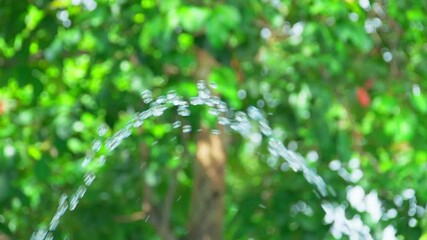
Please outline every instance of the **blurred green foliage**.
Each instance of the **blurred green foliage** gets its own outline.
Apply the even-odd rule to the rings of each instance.
[[[81,161],[88,151],[100,125],[105,122],[110,126],[109,137],[137,112],[146,108],[139,96],[142,90],[151,89],[156,97],[172,89],[186,97],[195,96],[195,72],[202,59],[196,54],[201,49],[217,62],[207,80],[217,83],[220,96],[236,109],[245,109],[250,105],[258,106],[266,113],[278,138],[302,154],[316,153],[319,157],[309,162],[336,193],[333,201],[345,203],[347,186],[361,185],[367,192],[376,191],[382,203],[383,217],[379,224],[367,214],[348,206],[348,214],[361,216],[375,238],[380,238],[384,227],[393,225],[401,239],[427,239],[427,220],[424,209],[411,214],[414,204],[425,209],[427,201],[427,127],[425,121],[427,110],[427,3],[423,1],[335,1],[247,0],[243,1],[125,0],[43,0],[25,1],[1,0],[0,8],[0,231],[12,239],[26,239],[41,224],[47,224],[54,213],[60,194],[73,192],[82,181],[83,173]],[[109,154],[107,162],[75,211],[65,215],[55,237],[59,239],[159,239],[153,227],[144,221],[120,222],[117,217],[140,211],[143,181],[154,188],[154,200],[160,202],[164,197],[173,171],[177,169],[178,188],[171,221],[174,232],[185,239],[192,181],[191,164],[194,157],[196,131],[186,135],[171,127],[175,120],[188,121],[171,112],[166,112],[163,116],[148,121],[112,154],[102,148],[101,153]],[[324,224],[324,213],[320,206],[321,200],[302,176],[269,159],[264,142],[259,146],[232,135],[228,153],[225,239],[330,239],[329,226]],[[191,107],[193,112],[187,123],[197,129],[203,115],[197,107]],[[356,171],[350,159],[359,159],[363,177],[344,177]],[[396,200],[407,189],[416,189],[416,197],[400,202]],[[302,202],[312,210],[308,215],[295,210],[295,204]],[[149,166],[141,167],[141,154],[149,154]],[[330,170],[331,160],[340,160],[341,170]],[[397,216],[387,219],[385,213],[390,209],[397,209]]]

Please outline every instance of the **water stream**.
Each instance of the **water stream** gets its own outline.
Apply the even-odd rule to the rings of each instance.
[[[216,116],[218,124],[224,126],[224,129],[230,129],[240,134],[246,139],[250,141],[253,136],[263,136],[268,142],[268,151],[274,157],[279,158],[286,162],[294,172],[302,172],[306,180],[313,185],[319,194],[324,197],[328,195],[327,186],[323,180],[313,169],[309,168],[304,159],[301,155],[285,147],[283,143],[274,137],[272,129],[263,114],[261,110],[253,106],[249,107],[246,113],[242,111],[236,112],[229,108],[227,104],[218,97],[211,94],[211,89],[215,89],[216,85],[209,85],[203,81],[197,82],[198,95],[187,100],[180,96],[175,91],[170,91],[166,94],[154,99],[150,91],[146,90],[141,93],[142,102],[151,106],[146,110],[136,113],[130,121],[125,126],[110,137],[105,139],[102,139],[108,131],[108,125],[101,125],[98,130],[98,136],[93,142],[90,150],[83,160],[81,164],[85,171],[82,183],[71,196],[65,193],[59,198],[58,206],[47,228],[40,228],[31,236],[31,240],[48,240],[53,239],[53,234],[59,225],[64,214],[75,210],[88,189],[96,178],[96,170],[104,165],[107,159],[105,155],[96,156],[103,146],[109,151],[113,151],[127,138],[131,135],[133,129],[141,127],[146,119],[153,117],[159,117],[167,110],[171,108],[176,108],[178,116],[187,117],[191,115],[190,106],[203,105],[209,107],[209,114]],[[322,206],[326,213],[330,215],[330,223],[335,225],[340,224],[341,232],[353,239],[372,239],[369,232],[369,228],[360,221],[355,224],[350,220],[346,219],[345,214],[338,215],[344,211],[335,205],[327,202],[323,202]],[[184,133],[192,131],[191,125],[184,125],[179,121],[173,122],[173,128],[181,128]],[[219,134],[220,130],[214,129],[211,134]]]

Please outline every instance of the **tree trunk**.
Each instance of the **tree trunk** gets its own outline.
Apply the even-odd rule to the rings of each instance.
[[[202,131],[198,134],[196,158],[193,167],[193,183],[192,196],[190,208],[189,231],[187,239],[196,240],[223,240],[224,197],[224,172],[226,161],[226,152],[222,136],[212,134],[207,126],[202,126]],[[196,80],[207,80],[212,69],[220,65],[210,53],[202,48],[196,47],[197,67],[193,75]]]
[[[225,147],[220,135],[213,135],[207,127],[202,127],[202,131],[198,134],[196,160],[193,169],[193,176],[194,180],[192,194],[192,201],[190,211],[190,222],[188,239],[197,240],[219,240],[223,239],[224,198],[224,173],[226,160]]]

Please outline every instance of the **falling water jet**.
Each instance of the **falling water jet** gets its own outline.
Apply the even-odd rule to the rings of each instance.
[[[183,117],[188,117],[191,113],[189,107],[191,105],[204,105],[209,107],[209,114],[216,116],[218,124],[228,127],[238,133],[243,137],[250,140],[254,133],[261,133],[264,137],[268,139],[268,150],[271,155],[276,158],[281,158],[296,172],[301,171],[308,182],[314,185],[322,197],[328,194],[326,184],[320,176],[313,170],[308,167],[303,157],[295,152],[288,149],[278,140],[272,136],[272,130],[267,120],[259,109],[253,106],[247,109],[248,114],[241,111],[235,112],[228,108],[227,104],[218,97],[211,94],[210,90],[205,81],[200,81],[197,83],[198,95],[187,101],[173,91],[169,91],[166,96],[161,96],[156,99],[153,98],[151,91],[146,90],[141,93],[141,98],[145,104],[150,104],[150,108],[144,111],[137,113],[125,126],[110,137],[103,141],[96,138],[91,147],[92,153],[87,155],[83,160],[82,167],[87,168],[91,163],[94,158],[93,156],[104,146],[110,151],[114,151],[121,143],[124,140],[130,136],[133,128],[137,128],[143,125],[144,121],[148,118],[161,116],[166,110],[174,106],[177,107],[177,114]],[[68,196],[64,194],[60,197],[57,210],[52,218],[48,229],[41,228],[32,234],[31,240],[40,240],[53,239],[53,234],[67,210],[71,211],[75,210],[80,200],[85,194],[88,188],[94,181],[97,175],[91,170],[87,170],[83,178],[83,182],[68,200]],[[183,133],[192,132],[191,125],[182,125],[181,121],[177,121],[173,123],[173,128],[182,128]],[[108,125],[102,124],[97,131],[100,137],[105,136],[108,130]],[[98,157],[97,167],[102,167],[106,160],[105,154]],[[332,209],[326,202],[323,205],[326,212]],[[212,134],[220,134],[219,130],[213,129]],[[210,85],[210,87],[215,89],[217,85]]]

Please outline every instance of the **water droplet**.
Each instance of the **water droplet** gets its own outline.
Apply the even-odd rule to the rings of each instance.
[[[146,104],[150,103],[153,99],[151,91],[147,90],[144,90],[141,94],[141,98],[142,98],[144,103]]]
[[[86,175],[84,177],[84,182],[86,186],[90,186],[92,184],[96,177],[94,174],[89,172],[90,173],[86,173]]]
[[[136,114],[133,118],[133,127],[136,128],[140,127],[143,124],[144,120],[145,119],[141,119],[139,115],[141,114]]]
[[[261,29],[260,34],[263,39],[269,39],[272,35],[272,33],[270,29],[265,27]]]
[[[412,217],[415,216],[416,212],[416,208],[409,208],[408,213],[408,215]]]
[[[221,103],[221,99],[217,96],[213,96],[210,100],[213,105],[219,105]]]
[[[4,149],[4,155],[6,155],[8,157],[12,157],[14,156],[16,152],[15,148],[11,145],[8,144]]]
[[[91,161],[92,159],[92,157],[88,156],[86,156],[83,161],[81,165],[83,168],[87,167]]]
[[[263,121],[262,121],[258,124],[260,124],[260,129],[262,133],[266,136],[270,136],[272,135],[272,131],[268,124],[269,123],[267,123]]]
[[[311,151],[307,154],[307,158],[309,162],[317,162],[317,161],[319,158],[318,153],[315,151]]]
[[[260,110],[257,108],[253,106],[249,106],[251,107],[248,107],[248,113],[249,117],[256,121],[264,120],[265,119]]]
[[[140,121],[142,121],[146,119],[152,115],[152,113],[151,109],[149,109],[140,113],[139,114],[138,116]]]
[[[77,197],[73,195],[70,201],[70,211],[74,211],[77,205],[79,200],[78,199]]]
[[[279,157],[280,156],[279,151],[280,147],[279,149],[280,142],[274,139],[269,139],[268,146],[268,150],[272,156],[277,157]]]
[[[186,133],[191,132],[192,128],[191,125],[186,125],[184,126],[183,127],[183,133]]]
[[[215,135],[219,135],[221,133],[220,130],[216,129],[212,129],[214,130],[211,130],[211,133]]]
[[[172,104],[175,106],[188,105],[188,102],[183,100],[180,98],[174,98],[176,99],[172,100]]]
[[[98,159],[98,164],[99,166],[103,166],[105,164],[106,160],[106,159],[105,155],[101,155]]]
[[[285,172],[289,170],[289,163],[285,162],[283,162],[280,167],[281,171]]]
[[[391,52],[387,51],[383,53],[383,58],[385,62],[390,62],[393,58],[393,56]]]
[[[91,146],[92,151],[96,153],[97,152],[101,149],[102,145],[102,142],[100,140],[96,139],[97,140],[94,140]]]
[[[217,89],[218,87],[217,83],[213,82],[210,82],[209,86],[213,89]]]
[[[44,240],[45,238],[48,233],[49,232],[45,229],[42,228],[40,229],[35,233],[32,234],[31,239],[38,240]]]
[[[336,171],[340,169],[341,167],[341,162],[338,160],[333,160],[329,163],[329,167],[332,171]]]
[[[80,186],[77,190],[72,196],[70,202],[70,208],[69,206],[70,211],[74,211],[79,202],[79,201],[84,195],[87,189],[85,186]]]
[[[175,90],[170,90],[167,94],[167,98],[169,101],[174,100],[178,96]]]
[[[412,87],[412,92],[414,96],[420,96],[421,94],[421,89],[419,85],[418,84],[414,84]]]
[[[241,124],[240,126],[237,122],[234,122],[230,124],[230,128],[237,132],[240,132],[241,128]]]
[[[410,218],[409,222],[408,223],[409,227],[413,228],[416,227],[416,226],[418,222],[416,218]]]
[[[426,209],[420,206],[418,206],[417,205],[416,210],[418,217],[423,217],[425,215],[426,211]]]
[[[288,145],[288,148],[292,151],[296,151],[298,147],[298,143],[295,141],[290,141]]]
[[[104,136],[107,132],[109,128],[107,124],[103,123],[102,125],[101,123],[101,127],[100,125],[98,129],[98,134],[100,137]]]
[[[178,115],[183,116],[189,116],[191,113],[189,109],[188,110],[188,106],[182,105],[183,106],[179,106],[177,110]]]
[[[240,122],[248,122],[247,116],[244,112],[240,112],[240,111],[235,114],[235,119]]]
[[[81,186],[77,189],[76,193],[78,194],[79,198],[83,197],[87,189],[86,187],[82,186]]]
[[[178,128],[182,126],[181,121],[177,120],[179,121],[175,121],[173,124],[173,128]]]
[[[53,240],[54,238],[53,239],[53,234],[54,233],[50,232],[46,235],[45,240]]]
[[[392,219],[396,217],[398,213],[398,211],[396,209],[392,208],[388,210],[385,214],[385,215],[388,219]]]
[[[111,137],[113,138],[108,139],[106,143],[106,147],[111,151],[115,149],[120,144],[121,140],[116,137]]]
[[[218,124],[223,125],[228,125],[230,124],[230,120],[228,118],[224,117],[219,117],[218,120]]]
[[[240,89],[240,91],[239,89],[237,93],[239,98],[240,99],[245,99],[247,95],[246,91],[242,89]]]
[[[219,111],[215,108],[209,108],[208,113],[214,116],[218,116],[219,115]]]
[[[62,194],[59,200],[59,205],[64,205],[62,204],[66,203],[66,201],[68,197],[68,195],[66,194]]]
[[[201,98],[197,97],[194,97],[190,98],[190,101],[191,105],[195,105],[194,106],[203,104],[203,100]]]
[[[273,168],[275,168],[277,165],[278,161],[278,157],[272,156],[270,156],[267,160],[267,165]]]
[[[168,99],[164,96],[160,96],[160,98],[159,96],[155,102],[158,104],[164,104],[167,100]]]
[[[68,204],[66,203],[59,205],[58,210],[57,212],[62,216],[66,211],[68,207]]]
[[[230,127],[234,130],[238,132],[243,136],[246,137],[250,136],[250,134],[252,130],[252,126],[247,116],[244,112],[237,112],[235,115],[235,121],[231,123]]]
[[[204,80],[199,80],[197,83],[197,87],[198,89],[202,89],[206,88],[206,81]]]
[[[261,134],[257,132],[254,132],[249,135],[249,140],[257,146],[259,146],[262,140],[262,136]]]
[[[217,107],[218,111],[224,113],[228,111],[227,104],[225,102],[221,101],[217,104]]]
[[[161,105],[155,105],[157,106],[153,106],[152,109],[152,115],[157,117],[162,115],[167,108],[165,107],[167,106]]]
[[[200,90],[199,88],[198,97],[201,98],[203,100],[209,99],[211,96],[210,90],[206,88],[201,88]]]
[[[51,221],[49,225],[49,231],[54,231],[57,227],[59,225],[60,219],[59,215],[55,214]]]
[[[130,136],[132,133],[131,128],[132,130],[132,126],[131,124],[127,124],[123,129],[118,132],[118,134],[120,137],[120,141]]]
[[[227,112],[225,112],[227,118],[231,119],[234,118],[235,114],[235,113],[234,109],[231,108],[230,110],[229,108]]]
[[[403,198],[407,200],[411,199],[415,197],[415,193],[416,193],[414,189],[410,188],[406,188],[408,189],[405,189],[402,193]]]
[[[136,128],[140,127],[143,123],[143,121],[139,120],[135,120],[133,124],[134,127]]]
[[[38,228],[37,232],[33,233],[31,236],[31,240],[44,240],[48,232],[46,229],[41,229],[43,228],[39,229]]]
[[[211,108],[215,107],[215,101],[214,101],[212,96],[208,95],[210,96],[205,98],[207,99],[202,99],[203,103],[207,106],[211,107]]]

